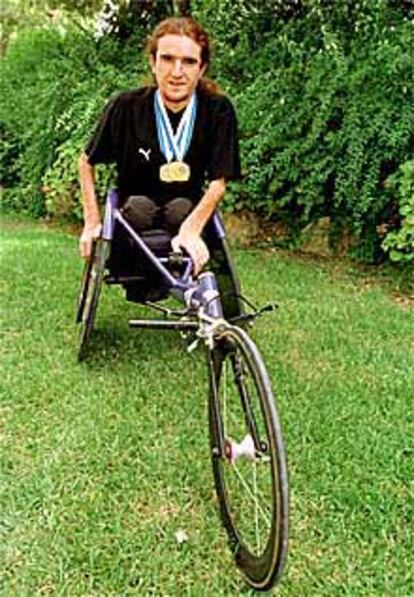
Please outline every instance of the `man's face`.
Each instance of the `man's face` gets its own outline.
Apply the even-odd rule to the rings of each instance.
[[[188,102],[190,98],[205,70],[205,66],[201,63],[201,48],[194,40],[187,36],[183,35],[168,34],[159,39],[158,46],[155,58],[151,56],[151,65],[162,98],[168,107],[179,109]]]

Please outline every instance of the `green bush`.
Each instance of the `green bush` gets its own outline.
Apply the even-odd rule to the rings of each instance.
[[[332,242],[336,242],[344,230],[360,239],[360,253],[371,260],[382,257],[381,238],[377,232],[378,227],[399,210],[398,196],[387,191],[385,181],[412,155],[414,117],[412,51],[413,21],[409,5],[381,0],[362,0],[356,3],[328,3],[315,0],[304,2],[302,8],[298,3],[252,2],[247,5],[239,0],[233,3],[225,1],[219,6],[227,9],[214,12],[212,3],[199,11],[225,41],[217,43],[218,71],[227,81],[227,85],[236,101],[242,130],[242,148],[245,179],[231,195],[231,207],[252,209],[267,217],[284,221],[296,237],[309,222],[328,215],[332,223]]]
[[[7,142],[2,153],[2,170],[7,173],[5,186],[15,190],[6,192],[7,206],[26,211],[36,216],[47,213],[73,215],[80,217],[77,166],[78,158],[96,123],[103,106],[113,93],[123,89],[136,86],[139,73],[142,68],[139,49],[128,44],[122,47],[116,39],[106,39],[96,44],[91,34],[74,27],[62,31],[58,27],[22,31],[9,46],[1,67],[1,76],[3,84],[0,118]],[[103,177],[101,187],[107,179]],[[21,193],[16,193],[16,188],[20,189]]]
[[[360,237],[370,236],[391,206],[383,181],[409,157],[412,146],[412,124],[414,117],[414,107],[410,100],[412,72],[411,57],[408,44],[411,32],[408,26],[399,31],[393,45],[376,40],[353,47],[348,57],[333,43],[322,52],[306,53],[290,51],[293,56],[285,64],[259,74],[251,84],[237,98],[243,133],[242,146],[247,177],[243,185],[242,204],[270,216],[281,218],[297,225],[303,225],[318,217],[329,215],[336,224],[351,229]],[[265,50],[269,56],[283,55],[280,40],[274,40]]]
[[[320,0],[297,2],[225,0],[192,0],[193,13],[209,28],[215,41],[214,75],[235,101],[239,113],[244,181],[232,186],[225,202],[228,210],[248,209],[288,225],[295,243],[308,223],[329,216],[333,244],[345,230],[359,240],[359,254],[370,259],[382,258],[386,251],[392,259],[409,260],[412,254],[408,190],[412,170],[403,165],[412,158],[414,118],[412,52],[413,10],[409,3],[393,0],[364,0],[330,3]],[[3,83],[0,120],[5,143],[0,154],[4,176],[6,206],[25,210],[36,215],[47,213],[80,217],[77,159],[106,101],[117,91],[136,86],[146,71],[145,60],[140,56],[148,24],[135,19],[132,35],[131,14],[126,11],[118,33],[95,40],[92,33],[72,25],[22,30],[9,45],[0,71]],[[111,173],[103,169],[97,184],[102,192],[109,183]],[[168,3],[162,2],[158,7],[165,12]]]
[[[387,234],[382,244],[383,249],[388,252],[392,261],[403,263],[414,262],[414,160],[410,160],[401,165],[397,173],[389,177],[386,182],[386,186],[393,198],[396,197],[399,205],[399,213],[394,223],[398,225],[393,227],[394,229],[389,230],[390,225],[386,223],[382,230]]]

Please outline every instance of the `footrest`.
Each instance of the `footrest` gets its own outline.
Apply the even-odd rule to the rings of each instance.
[[[232,324],[236,324],[244,322],[251,322],[262,315],[267,312],[275,312],[278,308],[278,303],[269,303],[258,309],[256,308],[248,313],[244,313],[240,315],[233,317],[229,320]],[[251,303],[249,306],[252,307]]]

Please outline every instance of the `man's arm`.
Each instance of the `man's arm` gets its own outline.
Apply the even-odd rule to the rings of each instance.
[[[84,226],[79,245],[81,256],[86,259],[90,258],[92,244],[92,240],[98,237],[101,231],[101,219],[95,191],[95,168],[89,163],[87,154],[82,153],[79,160],[79,171],[83,209],[84,219]]]
[[[211,181],[205,193],[200,201],[194,209],[183,222],[181,226],[178,234],[172,241],[173,250],[177,251],[181,247],[187,250],[195,264],[195,274],[199,273],[203,266],[209,260],[209,253],[206,245],[202,239],[201,234],[206,224],[224,195],[226,188],[226,182],[224,178]]]

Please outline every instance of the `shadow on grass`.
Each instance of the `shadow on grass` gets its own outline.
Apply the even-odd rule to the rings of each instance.
[[[170,331],[137,329],[127,328],[117,324],[109,323],[103,323],[103,325],[93,331],[82,363],[92,368],[101,368],[104,363],[112,366],[130,363],[136,359],[142,364],[154,361],[165,360],[177,357],[177,351],[185,351],[185,342],[177,332]]]

